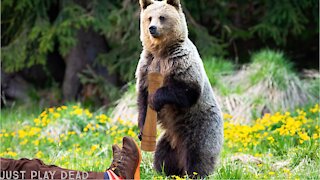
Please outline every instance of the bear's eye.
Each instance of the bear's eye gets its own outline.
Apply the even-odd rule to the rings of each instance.
[[[165,19],[165,17],[163,16],[161,16],[159,17],[160,21],[164,21]]]
[[[150,22],[152,19],[152,17],[147,18],[149,19]]]

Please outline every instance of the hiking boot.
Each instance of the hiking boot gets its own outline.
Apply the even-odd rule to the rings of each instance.
[[[112,148],[113,155],[113,159],[111,164],[109,168],[105,171],[110,170],[112,170],[114,172],[118,175],[119,173],[119,169],[117,168],[119,164],[119,162],[121,158],[121,148],[117,145],[113,145]]]
[[[141,154],[140,150],[137,144],[132,138],[128,137],[124,137],[123,140],[123,144],[121,152],[121,158],[118,165],[119,173],[118,175],[122,178],[127,179],[140,179],[140,170]]]

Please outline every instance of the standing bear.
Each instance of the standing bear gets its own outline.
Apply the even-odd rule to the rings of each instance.
[[[201,177],[205,177],[213,172],[216,163],[223,143],[223,120],[221,115],[221,111],[214,95],[204,68],[203,63],[197,50],[193,43],[189,40],[186,20],[180,4],[180,0],[168,0],[164,1],[140,0],[141,11],[140,24],[141,33],[140,38],[142,42],[143,48],[136,72],[138,97],[138,108],[139,112],[138,123],[140,130],[140,140],[141,137],[146,115],[148,105],[157,112],[158,117],[157,121],[165,131],[157,143],[154,161],[154,166],[156,170],[160,172],[164,171],[168,175],[183,175],[187,174],[191,175],[195,172]],[[160,72],[164,78],[163,86],[157,90],[154,94],[148,94],[147,87],[148,87],[147,76],[151,72]]]

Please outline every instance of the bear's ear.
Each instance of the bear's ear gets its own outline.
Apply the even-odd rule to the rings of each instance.
[[[147,8],[147,6],[148,6],[153,3],[153,0],[139,0],[140,6],[142,10],[143,8],[143,10]]]
[[[173,6],[177,9],[180,9],[180,0],[166,0],[167,4],[169,4]]]

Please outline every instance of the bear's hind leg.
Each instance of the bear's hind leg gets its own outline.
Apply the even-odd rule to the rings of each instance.
[[[213,172],[214,166],[216,162],[216,157],[213,157],[212,154],[206,154],[202,152],[200,152],[200,149],[194,148],[189,148],[191,149],[187,149],[187,155],[184,167],[185,167],[185,172],[188,173],[189,177],[193,179],[202,178],[206,177],[207,176],[211,173]]]
[[[154,165],[155,169],[159,172],[165,172],[166,175],[180,175],[182,174],[182,170],[183,169],[179,168],[179,157],[177,151],[177,149],[172,149],[170,143],[166,137],[167,136],[163,136],[158,142],[155,154],[154,161]]]

